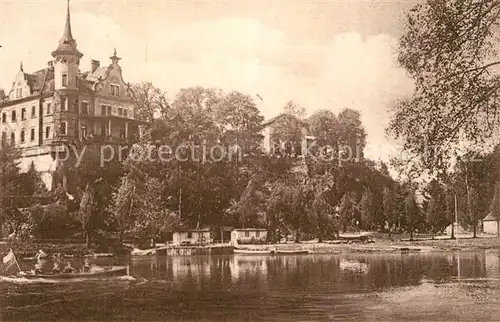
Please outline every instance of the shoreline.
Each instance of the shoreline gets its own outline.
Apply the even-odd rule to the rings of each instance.
[[[390,240],[386,238],[374,238],[370,241],[326,241],[321,243],[314,241],[295,243],[247,245],[239,245],[240,248],[252,250],[279,249],[277,250],[307,250],[311,254],[365,253],[400,253],[462,251],[477,251],[491,249],[500,249],[499,238],[491,236],[486,237],[482,236],[474,239],[470,237],[454,239],[417,239],[413,241],[397,240]],[[0,242],[0,253],[7,253],[11,247],[19,258],[27,258],[32,257],[41,249],[50,254],[63,254],[69,257],[103,257],[113,255],[128,255],[122,251],[98,252],[94,249],[88,248],[83,244],[66,244],[18,242]],[[196,246],[203,248],[218,247],[215,245],[209,246]],[[182,248],[188,248],[191,246],[179,246]]]

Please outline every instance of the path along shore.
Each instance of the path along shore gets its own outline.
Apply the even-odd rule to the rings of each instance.
[[[409,241],[407,235],[394,235],[389,239],[387,235],[379,234],[373,234],[370,236],[371,242],[365,242],[353,240],[345,240],[325,241],[320,243],[316,240],[308,241],[303,241],[299,243],[266,244],[260,245],[240,245],[240,248],[260,250],[266,249],[291,250],[307,250],[311,253],[322,254],[349,253],[379,253],[400,252],[404,251],[413,252],[452,251],[460,250],[463,251],[476,251],[486,249],[500,249],[500,240],[497,236],[487,235],[481,235],[476,238],[466,235],[459,235],[458,238],[452,240],[447,236],[439,236],[434,239],[417,237],[413,241]],[[5,241],[0,243],[0,254],[7,253],[11,247],[21,257],[33,256],[41,249],[50,254],[55,254],[60,253],[77,257],[96,253],[94,249],[89,249],[83,244],[53,244],[31,243],[28,241],[22,243]]]

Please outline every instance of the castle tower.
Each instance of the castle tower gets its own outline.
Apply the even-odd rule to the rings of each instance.
[[[77,130],[78,101],[79,93],[78,84],[79,66],[80,60],[83,54],[78,51],[76,42],[72,35],[70,15],[69,0],[67,6],[67,12],[64,32],[57,48],[52,53],[54,60],[54,87],[55,91],[54,98],[54,127],[55,141],[60,143],[65,142],[71,142],[77,138]]]

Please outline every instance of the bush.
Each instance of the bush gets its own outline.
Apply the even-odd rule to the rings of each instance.
[[[65,205],[58,204],[43,206],[45,207],[37,206],[28,209],[31,226],[31,234],[34,238],[41,239],[64,239],[72,237],[73,235],[81,230],[81,226],[79,221],[76,217],[74,213],[69,213]]]

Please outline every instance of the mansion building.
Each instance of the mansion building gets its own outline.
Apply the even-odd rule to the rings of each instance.
[[[116,50],[110,58],[110,65],[101,67],[99,61],[91,60],[91,70],[82,72],[79,67],[83,54],[77,49],[77,43],[72,34],[69,5],[68,1],[67,15],[63,34],[46,67],[33,73],[26,73],[21,65],[6,99],[0,103],[0,112],[1,116],[0,131],[3,140],[20,148],[22,154],[20,166],[22,171],[26,171],[33,162],[36,170],[41,173],[42,178],[49,189],[53,188],[52,175],[58,164],[57,151],[62,145],[77,142],[92,144],[99,143],[127,144],[139,135],[142,123],[136,113],[135,106],[129,86],[123,79]]]

